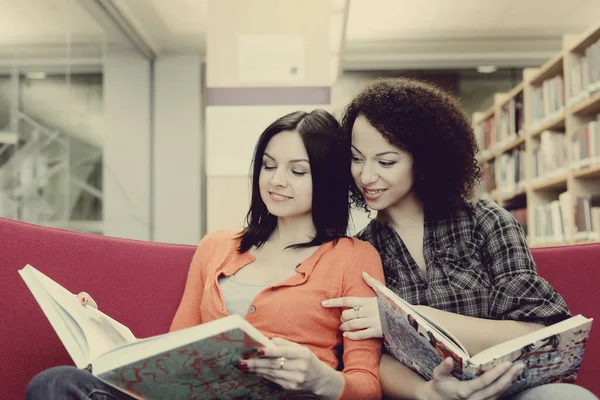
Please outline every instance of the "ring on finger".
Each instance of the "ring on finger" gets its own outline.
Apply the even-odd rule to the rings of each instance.
[[[282,370],[284,369],[285,360],[286,362],[287,358],[285,357],[280,357],[278,358],[279,364],[279,369]]]

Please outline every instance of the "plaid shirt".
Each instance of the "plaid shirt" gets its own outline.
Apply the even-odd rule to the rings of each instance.
[[[381,255],[387,285],[410,304],[431,306],[437,309],[474,317],[535,322],[549,325],[568,318],[570,313],[563,299],[548,282],[538,275],[523,230],[510,213],[492,202],[485,200],[478,200],[452,218],[436,221],[425,219],[423,251],[427,267],[425,273],[419,268],[395,230],[387,224],[373,220],[356,237],[371,243]]]

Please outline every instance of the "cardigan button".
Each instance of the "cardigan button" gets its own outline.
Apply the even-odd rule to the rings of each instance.
[[[252,306],[250,306],[249,310],[252,314],[253,313],[256,311],[256,308],[253,304]]]

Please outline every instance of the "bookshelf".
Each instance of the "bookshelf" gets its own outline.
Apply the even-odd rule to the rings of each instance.
[[[509,92],[496,94],[491,108],[473,114],[473,126],[480,150],[479,157],[483,179],[479,191],[479,196],[489,198],[511,211],[526,230],[530,247],[600,242],[600,25],[581,35],[564,37],[561,51],[539,68],[525,68],[522,82]]]

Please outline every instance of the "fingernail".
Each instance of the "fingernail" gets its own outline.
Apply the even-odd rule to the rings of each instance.
[[[242,354],[241,357],[241,359],[246,360],[250,358],[250,354]]]
[[[321,303],[323,306],[329,304],[329,301],[327,300],[322,301]]]
[[[347,336],[347,332],[343,332],[342,336],[346,337]]]
[[[258,351],[257,349],[257,353],[260,357],[261,356],[265,355],[265,351],[261,349],[259,349]]]
[[[247,363],[243,362],[238,362],[237,365],[237,367],[241,370],[247,371],[248,370],[248,366]]]

